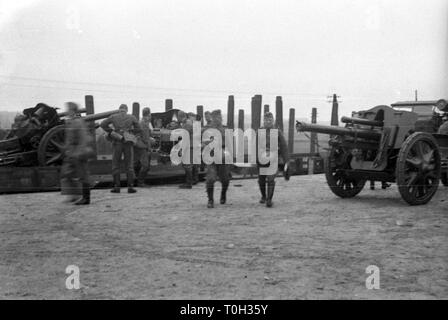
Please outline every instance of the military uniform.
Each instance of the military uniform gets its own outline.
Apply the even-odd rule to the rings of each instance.
[[[150,168],[150,160],[151,136],[150,121],[149,123],[143,119],[140,122],[141,133],[139,134],[138,141],[134,149],[134,167],[139,167],[138,176],[138,185],[140,186],[144,185],[147,174]]]
[[[446,122],[441,125],[438,131],[439,134],[444,134],[448,135],[448,119]]]
[[[221,192],[220,203],[225,205],[226,201],[226,194],[230,181],[230,166],[224,163],[225,137],[225,127],[220,123],[215,122],[217,121],[212,121],[205,130],[209,128],[213,128],[218,130],[221,134],[222,138],[222,151],[223,155],[222,164],[208,164],[206,167],[206,190],[208,198],[208,207],[213,209],[214,203],[214,186],[215,182],[219,180],[222,186]],[[219,115],[221,118],[221,114],[219,110],[212,111],[212,119]]]
[[[133,188],[134,178],[135,180],[134,163],[134,150],[133,143],[123,140],[113,140],[112,171],[114,182],[114,187],[111,192],[117,193],[120,192],[120,162],[123,155],[127,176],[128,188],[128,192],[131,193],[137,192]],[[119,112],[119,113],[112,115],[103,121],[100,126],[104,130],[109,133],[115,132],[124,137],[126,134],[130,134],[133,132],[139,134],[140,132],[140,126],[136,117],[125,112]],[[113,129],[109,126],[113,124]]]
[[[190,159],[189,163],[182,163],[182,167],[184,168],[185,172],[185,183],[179,186],[181,188],[187,189],[191,189],[194,182],[193,179],[193,173],[195,165],[193,163],[193,126],[191,122],[187,120],[185,120],[182,124],[182,129],[186,130],[189,134],[190,144]]]
[[[272,205],[272,200],[274,192],[275,186],[275,178],[277,173],[270,175],[264,175],[260,174],[260,168],[269,167],[269,163],[264,165],[258,162],[258,175],[259,173],[258,182],[259,186],[262,198],[261,197],[260,203],[266,203],[266,206],[271,207]],[[270,152],[270,133],[271,129],[278,130],[278,156],[282,157],[284,164],[288,163],[289,159],[289,154],[287,146],[286,140],[281,130],[276,128],[265,128],[263,127],[259,129],[266,129],[266,151]]]
[[[73,117],[66,120],[65,125],[65,156],[61,171],[61,177],[67,181],[67,186],[73,191],[75,188],[75,180],[78,179],[82,187],[82,198],[74,204],[90,204],[90,189],[88,163],[89,158],[93,155],[93,149],[90,144],[92,140],[88,132],[88,130],[84,120],[78,117]]]

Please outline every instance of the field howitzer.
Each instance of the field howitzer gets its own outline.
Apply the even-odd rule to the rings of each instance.
[[[40,103],[33,108],[25,109],[21,115],[17,116],[13,125],[5,140],[0,141],[0,167],[5,166],[52,166],[61,164],[64,157],[65,131],[65,118],[68,112],[57,112],[56,108]],[[90,133],[94,135],[94,130],[100,126],[94,122],[106,118],[111,115],[119,112],[119,109],[101,113],[82,116],[82,118],[87,123]],[[80,116],[86,112],[85,108],[78,111]]]
[[[440,181],[447,187],[448,139],[448,134],[416,130],[416,124],[428,120],[422,120],[418,113],[381,105],[365,111],[354,112],[352,117],[342,117],[341,122],[345,124],[344,127],[309,124],[297,121],[295,129],[299,132],[312,132],[330,135],[329,144],[330,148],[325,163],[325,173],[327,182],[332,192],[343,199],[353,197],[360,193],[367,180],[396,183],[403,199],[411,205],[418,205],[425,204],[430,201],[438,189]],[[434,111],[436,116],[446,121],[447,103],[440,104],[439,100],[439,111]]]

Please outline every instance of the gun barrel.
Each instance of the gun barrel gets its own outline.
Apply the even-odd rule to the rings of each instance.
[[[341,122],[345,123],[349,123],[362,125],[379,127],[383,127],[384,125],[382,121],[378,121],[365,119],[361,118],[357,118],[345,117],[345,116],[341,118]]]
[[[59,114],[57,115],[61,118],[64,117],[68,115],[68,112],[66,111],[64,112],[57,113]],[[86,113],[87,110],[84,107],[82,110],[81,108],[78,112],[79,114]]]
[[[84,121],[94,121],[103,119],[107,118],[112,115],[121,112],[118,110],[111,110],[113,111],[109,111],[95,114],[88,115],[84,117],[83,116]]]
[[[307,123],[297,121],[296,126],[296,130],[299,132],[312,132],[324,134],[343,136],[357,137],[365,139],[373,140],[378,141],[381,139],[381,133],[376,131],[351,128],[332,126],[327,126],[312,124],[305,124]]]

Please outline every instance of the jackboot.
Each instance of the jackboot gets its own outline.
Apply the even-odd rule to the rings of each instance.
[[[90,184],[88,183],[83,183],[82,186],[82,198],[75,202],[74,204],[77,205],[86,205],[90,204]]]
[[[225,204],[226,202],[226,194],[229,184],[222,184],[222,187],[220,200],[220,204]]]
[[[214,188],[212,185],[211,187],[207,187],[208,204],[207,205],[208,208],[213,208],[214,206],[214,194],[213,196],[214,192]]]
[[[260,182],[259,180],[259,186],[261,194],[261,198],[259,202],[259,203],[263,204],[266,203],[266,183],[264,182]]]
[[[134,193],[138,192],[133,188],[133,184],[135,177],[134,179],[133,175],[128,173],[127,176],[128,192],[129,193]]]
[[[193,181],[193,177],[192,170],[187,170],[189,169],[185,170],[185,183],[180,185],[179,188],[184,189],[192,189]]]
[[[114,176],[113,174],[114,185],[113,189],[110,191],[113,193],[120,193],[121,182],[120,179],[120,174],[115,174]]]
[[[275,186],[275,182],[268,182],[267,187],[267,193],[268,191],[266,205],[268,207],[272,207],[273,203],[272,204],[272,199],[274,194]]]

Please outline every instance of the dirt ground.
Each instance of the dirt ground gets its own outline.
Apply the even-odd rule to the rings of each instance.
[[[92,206],[77,207],[61,203],[62,197],[57,193],[43,193],[0,196],[0,299],[280,299],[448,299],[448,188],[441,187],[431,203],[420,207],[410,207],[402,201],[395,186],[387,190],[365,190],[355,199],[339,199],[328,190],[323,176],[293,176],[289,182],[278,178],[274,208],[268,209],[258,203],[259,196],[255,180],[232,180],[226,205],[217,204],[215,209],[207,209],[204,183],[200,183],[191,190],[179,190],[176,185],[158,186],[141,190],[136,194],[113,195],[107,190],[94,190]],[[68,265],[77,265],[80,270],[81,289],[68,291],[65,286],[66,277],[65,270]],[[366,267],[374,264],[380,268],[380,290],[368,290],[365,285]]]

